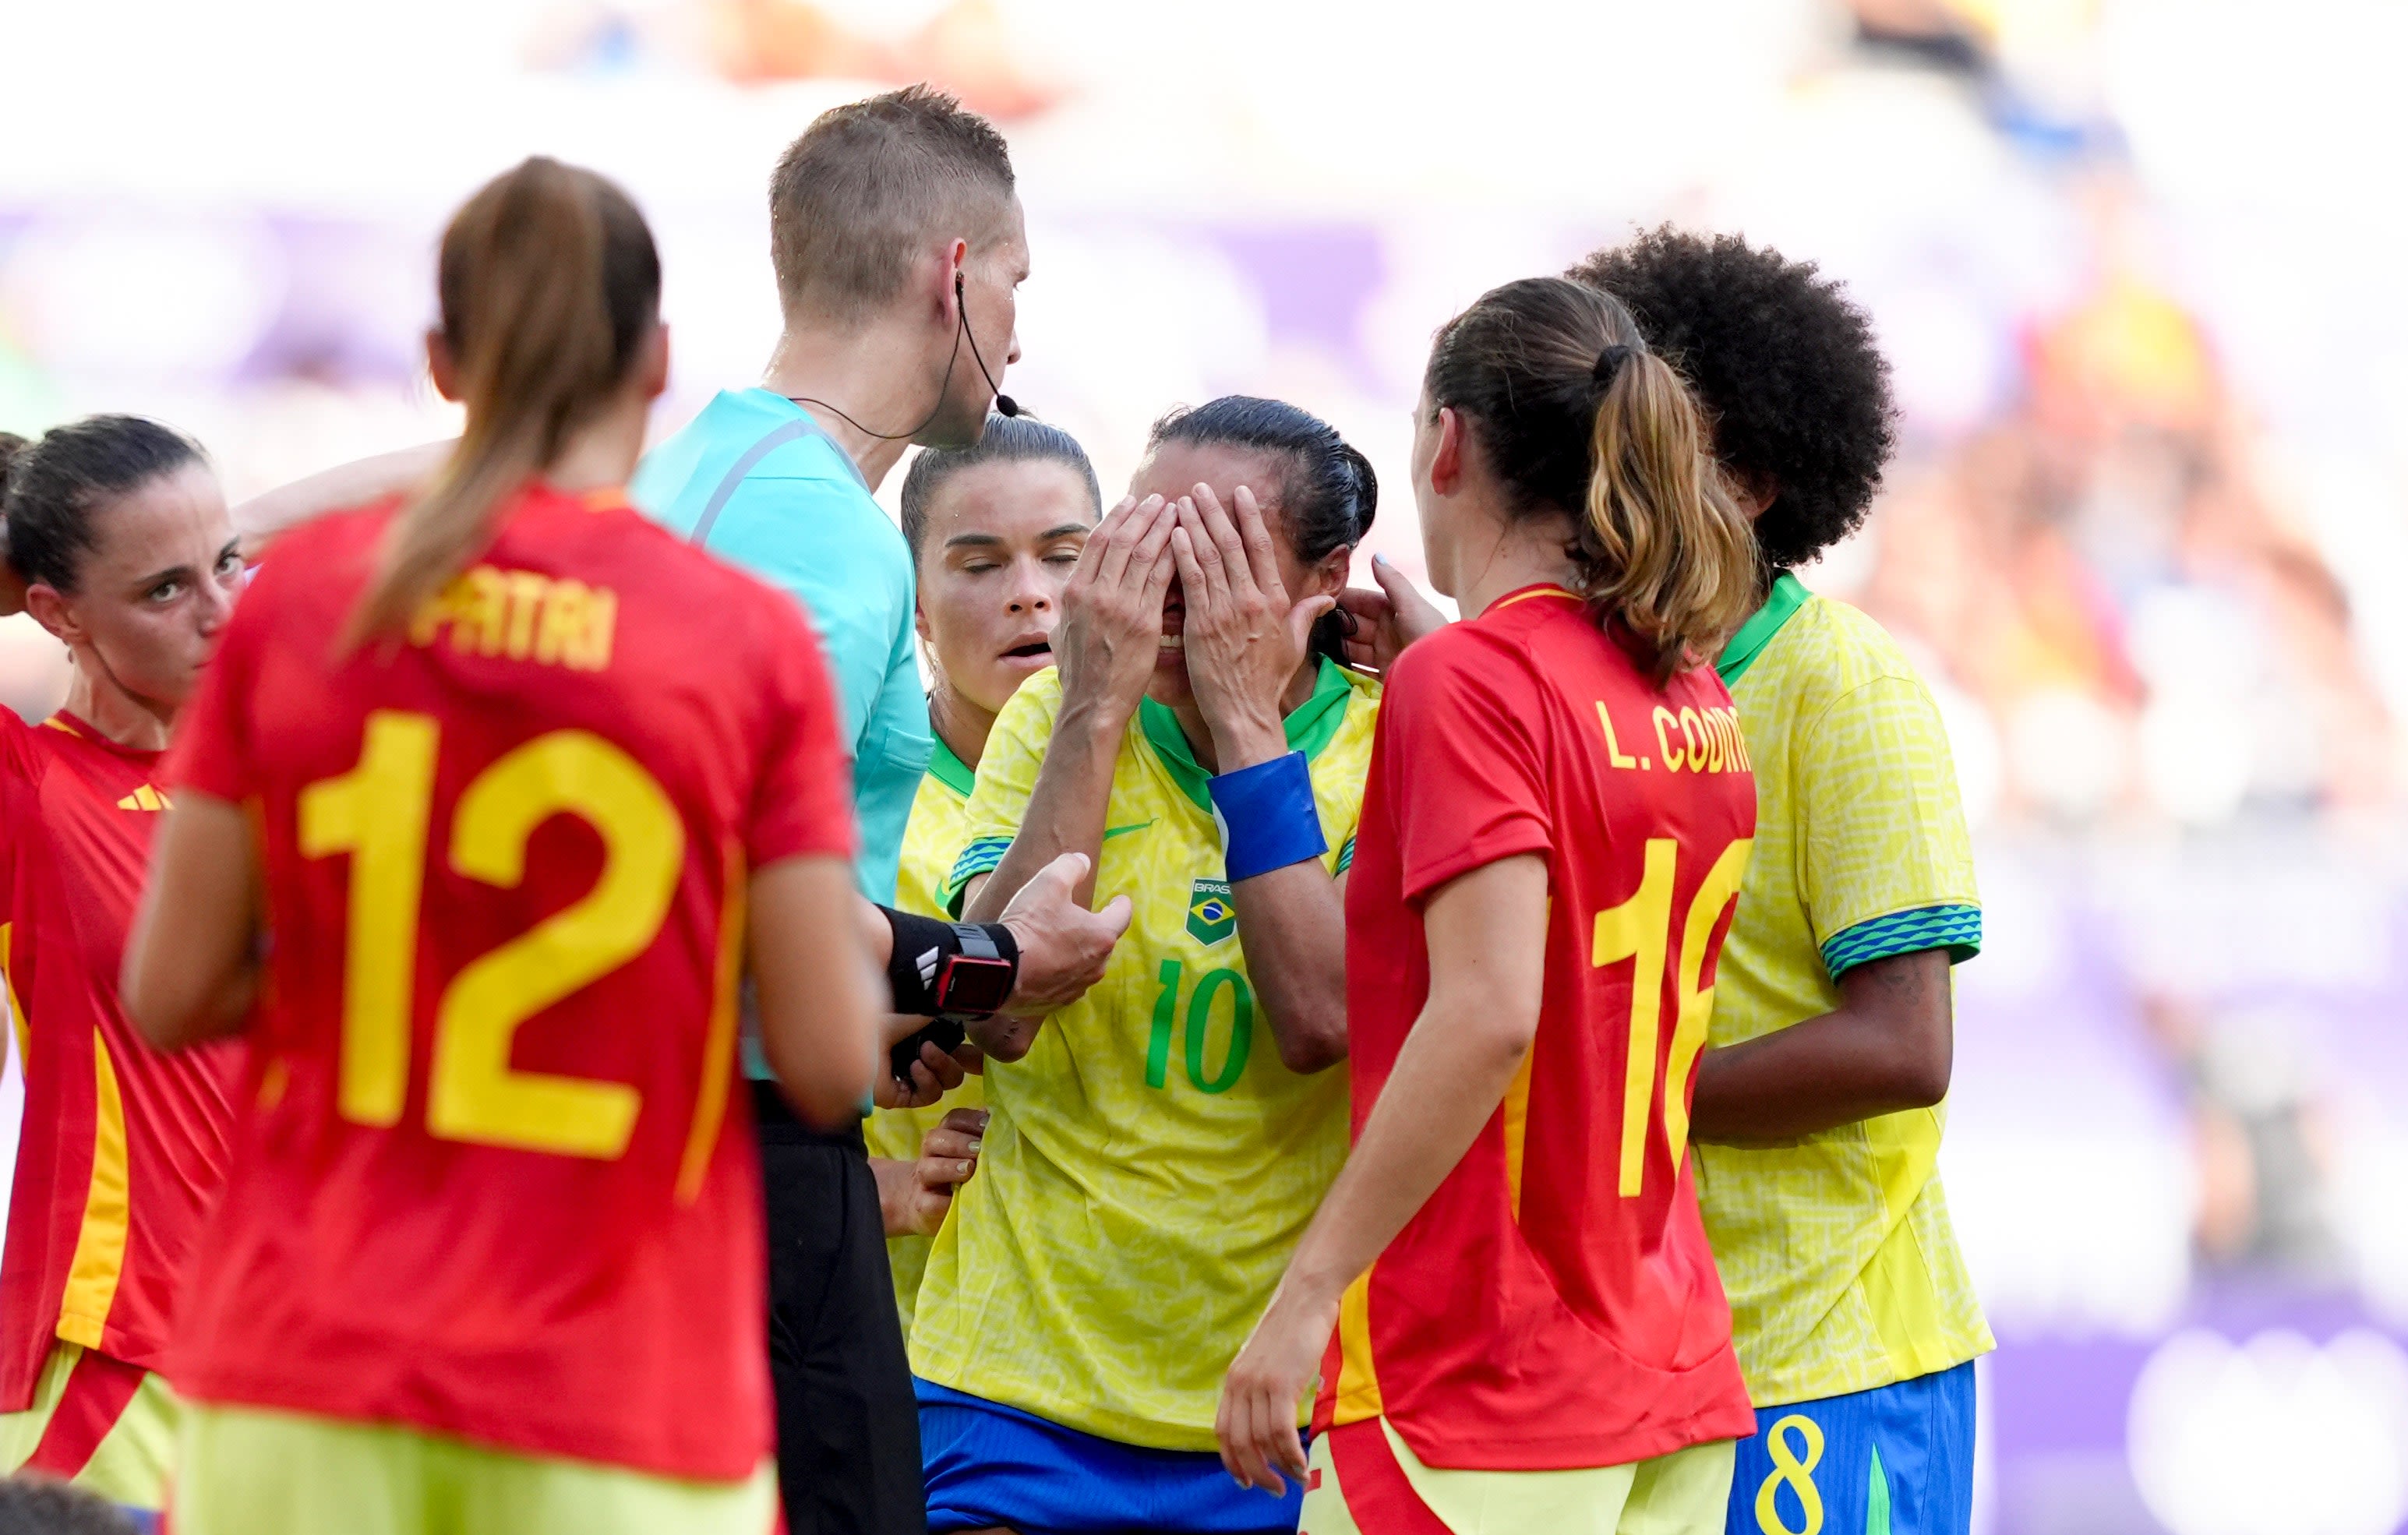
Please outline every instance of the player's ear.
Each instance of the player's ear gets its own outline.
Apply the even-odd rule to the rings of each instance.
[[[1350,544],[1332,551],[1311,567],[1305,591],[1293,595],[1298,598],[1325,595],[1334,595],[1345,589],[1349,578],[1354,549]]]
[[[440,395],[448,401],[458,403],[460,398],[457,364],[440,328],[431,328],[426,332],[425,344],[430,379]]]
[[[645,399],[658,399],[666,391],[669,377],[670,362],[670,332],[666,323],[656,323],[643,347],[638,363]]]
[[[1725,484],[1742,511],[1752,522],[1758,520],[1779,495],[1779,481],[1770,474],[1759,471],[1746,471],[1726,468],[1723,476]]]
[[[69,599],[48,583],[36,581],[27,587],[25,602],[26,610],[42,627],[64,644],[72,647],[86,641],[89,637]]]
[[[1442,495],[1455,494],[1462,481],[1465,446],[1465,423],[1460,414],[1453,407],[1441,407],[1438,413],[1438,439],[1430,469],[1431,487],[1436,493]]]
[[[925,607],[924,596],[915,595],[914,614],[914,629],[920,640],[930,647],[933,654],[933,636]]]

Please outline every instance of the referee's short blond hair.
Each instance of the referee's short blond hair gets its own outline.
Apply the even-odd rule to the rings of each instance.
[[[845,323],[867,318],[900,292],[913,263],[931,241],[962,237],[975,247],[1001,231],[1016,184],[1005,140],[987,120],[924,83],[848,104],[823,113],[781,156],[770,183],[772,257],[782,307],[789,317],[807,315]]]

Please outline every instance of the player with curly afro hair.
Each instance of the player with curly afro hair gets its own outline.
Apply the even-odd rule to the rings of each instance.
[[[1652,346],[1680,367],[1713,418],[1715,452],[1745,500],[1764,504],[1755,526],[1763,561],[1774,570],[1806,564],[1860,526],[1897,441],[1887,361],[1875,346],[1870,317],[1812,263],[1793,261],[1731,235],[1701,236],[1666,225],[1587,257],[1566,275],[1612,294],[1630,309]]]
[[[1717,976],[1688,1126],[1698,1204],[1733,1312],[1733,1339],[1757,1414],[1758,1432],[1736,1446],[1728,1528],[1887,1529],[1964,1535],[1970,1525],[1975,1407],[1971,1359],[1994,1346],[1952,1230],[1936,1167],[1954,1055],[1950,967],[1980,947],[1982,911],[1945,730],[1931,695],[1894,639],[1861,611],[1809,591],[1792,572],[1862,524],[1896,439],[1887,369],[1864,312],[1815,267],[1729,236],[1705,237],[1664,227],[1586,259],[1569,274],[1623,300],[1654,347],[1683,369],[1713,416],[1714,449],[1736,496],[1752,509],[1764,569],[1761,605],[1727,642],[1716,667],[1737,707],[1757,796],[1756,829]],[[1668,732],[1659,753],[1695,771],[1696,758]]]

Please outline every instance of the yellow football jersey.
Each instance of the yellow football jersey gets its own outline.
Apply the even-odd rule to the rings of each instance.
[[[980,1168],[936,1240],[923,1284],[910,1350],[915,1372],[936,1383],[1126,1444],[1209,1451],[1222,1376],[1267,1303],[1303,1229],[1345,1157],[1349,1139],[1348,1074],[1341,1067],[1301,1077],[1283,1067],[1250,979],[1203,771],[1168,710],[1148,700],[1119,749],[1096,874],[1096,901],[1128,894],[1137,911],[1100,983],[1077,1003],[1052,1015],[1022,1062],[990,1065],[985,1083],[991,1114]],[[1314,695],[1286,721],[1289,742],[1308,757],[1333,874],[1350,866],[1377,713],[1378,683],[1325,661]],[[994,726],[969,805],[971,840],[953,874],[956,884],[998,864],[1027,805],[1060,702],[1059,676],[1049,669],[1025,681]]]
[[[1735,636],[1719,667],[1737,705],[1758,786],[1758,826],[1736,914],[1719,961],[1709,1043],[1732,1045],[1832,1011],[1842,999],[1835,978],[1869,959],[1942,947],[1961,961],[1979,948],[1982,924],[1972,860],[1946,736],[1929,692],[1888,634],[1855,609],[1813,595],[1784,573],[1761,611]],[[1771,1148],[1697,1144],[1695,1169],[1701,1211],[1733,1310],[1735,1345],[1756,1406],[1769,1408],[1864,1390],[1951,1368],[1994,1347],[1955,1239],[1936,1168],[1945,1106],[1868,1119]]]
[[[972,770],[938,737],[929,767],[917,791],[906,828],[898,876],[897,909],[924,916],[948,916],[941,898],[953,864],[968,839],[967,807],[975,779]],[[917,1160],[923,1137],[953,1109],[983,1106],[982,1078],[972,1075],[936,1104],[919,1109],[876,1109],[863,1126],[868,1152],[873,1156]],[[887,1247],[904,1335],[911,1330],[914,1302],[932,1240],[924,1236],[889,1237]]]

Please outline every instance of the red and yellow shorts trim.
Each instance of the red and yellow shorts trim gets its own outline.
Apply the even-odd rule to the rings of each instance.
[[[23,1412],[0,1414],[0,1475],[32,1471],[67,1482],[122,1506],[154,1512],[163,1506],[184,1410],[161,1376],[74,1343],[55,1342],[36,1384],[33,1405]]]
[[[750,1479],[727,1483],[681,1480],[605,1464],[509,1453],[406,1427],[212,1403],[193,1405],[187,1413],[179,1481],[169,1518],[177,1535],[769,1535],[777,1516],[775,1471],[766,1459]]]
[[[1541,1529],[1552,1535],[1723,1535],[1734,1460],[1734,1444],[1728,1441],[1696,1445],[1657,1457],[1616,1467],[1529,1471],[1445,1470],[1425,1466],[1383,1416],[1337,1427],[1313,1442],[1298,1535],[1528,1535]]]

